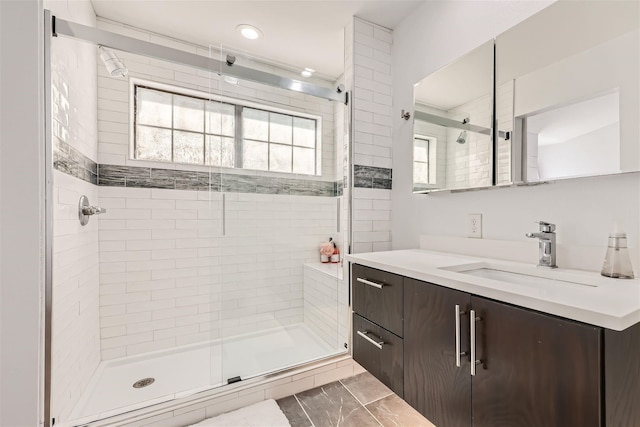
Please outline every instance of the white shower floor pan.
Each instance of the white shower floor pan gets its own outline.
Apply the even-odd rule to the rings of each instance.
[[[338,349],[329,345],[303,323],[299,323],[235,337],[118,359],[101,362],[71,415],[72,419],[83,423],[112,416],[151,405],[186,396],[226,384],[228,379],[239,376],[243,379],[254,377],[306,363],[340,353]],[[142,388],[134,388],[133,383],[146,378],[154,378],[154,383]]]

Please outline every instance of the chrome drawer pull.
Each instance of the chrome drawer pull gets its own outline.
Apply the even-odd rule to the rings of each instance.
[[[384,285],[383,284],[370,281],[369,280],[358,277],[357,280],[357,281],[368,285],[379,289],[382,289]]]
[[[472,376],[476,376],[476,365],[483,363],[481,360],[476,360],[476,322],[482,320],[480,317],[476,317],[475,310],[470,310],[470,342],[471,346],[470,350],[471,362],[470,372]]]
[[[468,352],[461,352],[460,335],[461,334],[460,329],[460,319],[461,315],[465,315],[467,313],[464,311],[460,311],[460,306],[456,304],[455,307],[455,341],[456,363],[456,367],[460,368],[461,364],[461,356],[465,356]]]
[[[385,344],[383,340],[380,339],[380,341],[376,341],[372,339],[368,336],[369,332],[365,332],[357,331],[358,336],[359,335],[369,342],[375,346],[380,349],[382,349],[384,344]]]

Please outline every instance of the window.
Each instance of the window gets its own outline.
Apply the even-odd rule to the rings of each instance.
[[[432,138],[419,135],[414,135],[414,160],[413,177],[414,185],[419,184],[432,184],[436,182],[430,170],[430,158],[434,159],[434,153],[430,152],[434,149],[435,142],[435,138]]]
[[[238,102],[217,101],[136,84],[134,88],[134,159],[143,160],[205,165],[313,175],[320,174],[319,165],[319,118],[286,112]]]

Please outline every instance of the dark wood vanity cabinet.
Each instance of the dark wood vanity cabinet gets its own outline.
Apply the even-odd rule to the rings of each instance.
[[[381,325],[364,323],[357,310],[360,291],[353,286],[354,323],[354,359],[379,378],[438,427],[640,427],[640,323],[619,332],[523,308],[405,277],[402,288],[403,336],[396,336]],[[362,329],[373,330],[378,327],[376,334],[387,334],[383,341],[396,351],[392,357],[378,353],[356,333]],[[473,343],[476,358],[475,375],[471,374],[471,352]],[[398,346],[403,346],[403,366],[397,365]],[[403,376],[402,394],[398,392],[398,374]],[[476,318],[474,323],[475,341],[471,329],[471,310]],[[362,271],[354,267],[352,280]],[[459,363],[455,355],[458,346],[460,354]]]
[[[353,324],[353,358],[388,387],[402,398],[404,394],[404,379],[403,374],[404,360],[403,327],[403,277],[398,275],[371,268],[353,264],[352,268]]]
[[[472,377],[472,391],[471,398],[474,427],[601,427],[600,403],[601,399],[601,328],[551,316],[479,297],[471,296],[471,306],[477,318],[476,325],[476,358],[481,361],[476,368],[476,375]]]
[[[355,264],[352,268],[353,311],[399,336],[403,337],[403,276]]]
[[[460,357],[460,367],[456,366],[455,346],[455,307],[458,306],[461,312],[468,311],[470,303],[470,294],[406,278],[404,282],[405,300],[405,359],[404,380],[405,400],[428,419],[437,426],[462,427],[469,427],[471,419],[471,377],[469,373],[469,357]],[[460,325],[461,352],[468,351],[468,339],[469,329],[468,316],[462,315]]]

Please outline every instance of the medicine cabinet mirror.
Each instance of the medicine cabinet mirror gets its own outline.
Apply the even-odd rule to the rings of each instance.
[[[639,3],[635,1],[604,2],[600,1],[559,1],[496,37],[496,112],[498,127],[513,131],[513,181],[527,183],[577,177],[619,173],[640,170],[640,134],[638,124],[640,113],[638,98],[640,73],[639,64]]]
[[[414,96],[413,187],[413,192],[426,192],[472,188],[479,188],[491,186],[493,181],[493,79],[494,43],[491,41],[480,46],[454,62],[428,76],[415,85]]]
[[[420,82],[415,89],[414,151],[414,192],[528,184],[571,178],[640,171],[640,96],[640,1],[564,1],[556,2],[498,36],[495,41],[495,125],[491,127],[492,89],[492,52],[493,43],[489,42]],[[458,121],[470,118],[469,129],[456,129],[450,122],[436,123],[429,119],[435,115]],[[495,155],[482,156],[484,148],[492,149],[491,140],[495,132]],[[463,144],[464,130],[479,137]],[[473,107],[482,100],[484,114],[478,115]],[[469,131],[474,125],[491,129],[475,133]]]

